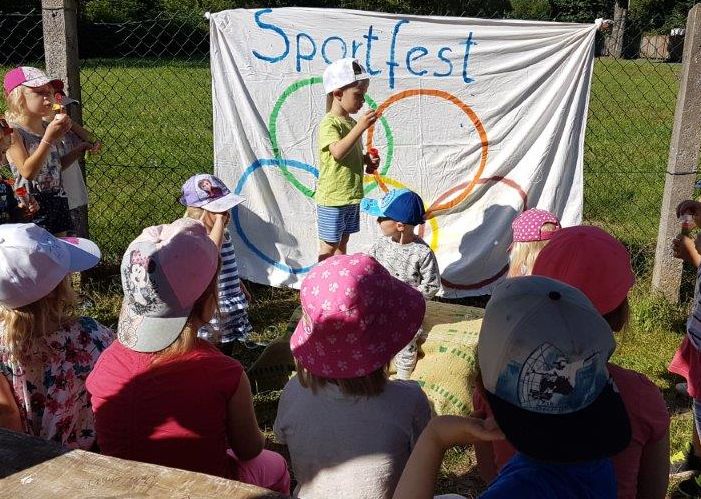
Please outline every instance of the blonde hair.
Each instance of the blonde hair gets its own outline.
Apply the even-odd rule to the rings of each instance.
[[[514,277],[531,275],[533,267],[539,253],[548,243],[549,239],[548,240],[521,242],[513,242],[510,252],[510,261],[508,277]],[[558,230],[558,226],[550,222],[546,222],[541,227],[541,232],[553,232]]]
[[[388,371],[386,365],[380,368],[368,375],[354,378],[340,379],[325,378],[314,375],[298,363],[297,359],[295,359],[298,380],[303,387],[310,389],[315,395],[317,391],[328,383],[337,385],[340,391],[344,394],[352,396],[369,397],[377,396],[382,393],[388,378]]]
[[[183,216],[185,218],[189,218],[197,220],[199,220],[202,216],[205,210],[203,208],[197,207],[187,206],[185,212]]]
[[[75,310],[77,298],[70,281],[70,275],[67,275],[47,296],[33,303],[13,309],[5,308],[0,308],[1,341],[9,351],[11,359],[20,364],[31,364],[31,348],[36,340],[40,340],[45,335],[53,332],[58,328],[76,319]]]
[[[213,299],[215,303],[215,315],[219,313],[218,298],[218,280],[220,263],[218,268],[209,284],[194,304],[186,323],[177,339],[167,347],[155,353],[152,361],[152,365],[176,358],[192,350],[195,346],[197,339],[197,333],[200,325],[208,323],[211,318],[205,318],[204,315],[210,299]]]
[[[26,87],[23,85],[19,85],[8,94],[5,95],[6,108],[5,117],[9,122],[18,122],[26,113],[26,100],[25,95]]]

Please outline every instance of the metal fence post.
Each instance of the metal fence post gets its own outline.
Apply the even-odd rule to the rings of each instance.
[[[71,98],[81,101],[80,69],[78,45],[77,12],[78,4],[77,0],[42,0],[42,20],[46,70],[50,76],[60,78],[64,83],[66,92]],[[74,228],[79,236],[88,237],[88,223],[87,206],[77,208],[85,210],[80,217],[73,220],[78,225]],[[71,119],[82,125],[82,109],[80,105],[74,105],[69,108]],[[84,160],[80,162],[83,180],[86,176]]]
[[[678,233],[679,227],[675,211],[679,202],[692,196],[701,143],[701,4],[696,4],[690,11],[688,16],[679,91],[678,93],[663,196],[652,283],[653,289],[662,292],[667,299],[673,302],[678,302],[681,279],[682,262],[672,256],[670,249],[672,240]]]

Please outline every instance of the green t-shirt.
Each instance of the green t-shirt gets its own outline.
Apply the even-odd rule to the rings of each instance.
[[[356,124],[355,119],[336,116],[329,113],[322,120],[319,127],[320,171],[315,197],[317,204],[324,206],[340,206],[360,203],[363,197],[363,154],[361,141],[359,139],[346,156],[339,161],[335,160],[329,150],[329,146],[345,137]]]

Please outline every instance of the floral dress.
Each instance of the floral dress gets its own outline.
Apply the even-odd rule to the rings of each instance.
[[[33,366],[23,366],[10,359],[9,352],[3,342],[1,324],[0,329],[0,372],[7,378],[21,413],[22,423],[26,433],[59,443],[71,448],[90,449],[95,442],[94,418],[85,385],[85,381],[102,351],[110,345],[114,337],[114,332],[91,318],[82,317],[44,337],[42,348],[34,348],[31,358],[36,360]]]

